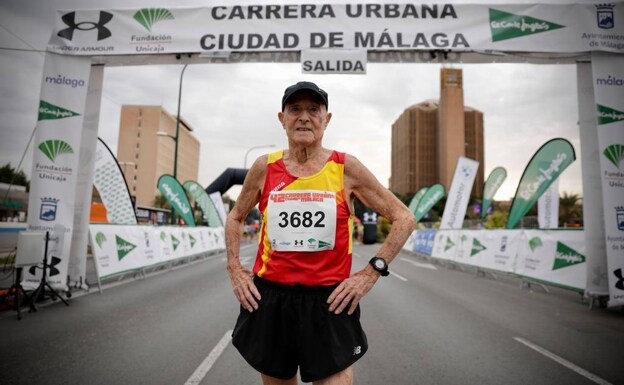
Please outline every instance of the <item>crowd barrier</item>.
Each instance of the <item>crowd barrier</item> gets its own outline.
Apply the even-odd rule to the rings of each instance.
[[[98,281],[128,273],[140,272],[144,269],[169,263],[179,260],[225,249],[224,228],[148,226],[91,224],[89,228],[89,237],[91,249],[95,264]]]
[[[521,278],[549,285],[556,286],[584,293],[586,285],[585,237],[583,229],[541,230],[446,230],[424,229],[414,231],[402,249],[432,258],[492,272],[500,272],[517,276]]]

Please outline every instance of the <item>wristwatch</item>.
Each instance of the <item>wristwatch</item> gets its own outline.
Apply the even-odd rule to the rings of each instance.
[[[376,271],[380,273],[380,275],[385,277],[389,275],[388,265],[386,261],[382,258],[375,256],[369,261],[369,263]]]

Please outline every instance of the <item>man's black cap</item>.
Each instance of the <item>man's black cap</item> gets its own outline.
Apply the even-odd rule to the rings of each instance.
[[[324,105],[328,108],[328,94],[314,83],[305,81],[301,81],[285,89],[284,94],[282,100],[282,111],[290,98],[296,93],[300,91],[307,90],[311,91],[317,95],[322,101]]]

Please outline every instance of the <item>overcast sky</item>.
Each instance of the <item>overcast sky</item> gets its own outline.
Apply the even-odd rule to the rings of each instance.
[[[302,75],[300,64],[267,63],[263,64],[207,64],[189,65],[184,76],[181,115],[192,125],[201,144],[199,182],[206,187],[228,167],[242,168],[246,152],[253,146],[272,145],[282,148],[288,144],[277,117],[284,88],[302,79],[315,82],[329,93],[330,110],[334,116],[324,138],[324,146],[356,155],[387,187],[390,173],[391,125],[407,107],[428,99],[438,99],[440,64],[368,64],[366,75]],[[537,149],[547,140],[557,137],[568,139],[576,149],[577,159],[560,177],[560,191],[582,194],[576,79],[576,66],[570,65],[491,64],[460,64],[452,67],[464,69],[464,104],[484,112],[485,140],[485,175],[499,165],[507,169],[508,177],[494,199],[512,198],[525,166]],[[0,47],[26,50],[0,50],[0,165],[11,163],[15,168],[20,161],[36,123],[44,55],[30,50],[44,51],[53,28],[56,10],[107,9],[146,7],[204,6],[229,2],[192,1],[98,0],[87,1],[65,0],[1,0],[0,5]],[[176,114],[178,86],[181,65],[106,68],[98,134],[116,154],[120,111],[123,104],[161,105],[171,113]],[[32,162],[32,143],[21,167],[30,177]],[[258,156],[271,150],[267,148],[249,152],[248,165]],[[240,188],[234,187],[227,194],[233,197],[238,196]],[[237,1],[230,4],[254,3],[258,1]]]

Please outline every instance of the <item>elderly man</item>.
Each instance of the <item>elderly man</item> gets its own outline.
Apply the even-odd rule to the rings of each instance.
[[[288,139],[288,148],[258,158],[249,171],[236,204],[228,216],[226,227],[227,267],[235,295],[242,307],[233,333],[233,343],[251,366],[260,372],[264,384],[297,384],[297,369],[303,382],[318,384],[353,384],[353,365],[368,350],[367,340],[359,320],[359,302],[381,276],[388,276],[388,265],[400,250],[415,226],[413,214],[390,191],[383,187],[366,167],[354,156],[322,147],[322,140],[332,116],[328,109],[328,94],[313,82],[299,82],[285,89],[278,118]],[[392,222],[392,229],[387,238],[365,268],[352,274],[352,238],[355,197]],[[239,257],[241,227],[247,214],[257,204],[262,215],[257,256],[252,272],[241,265]]]

